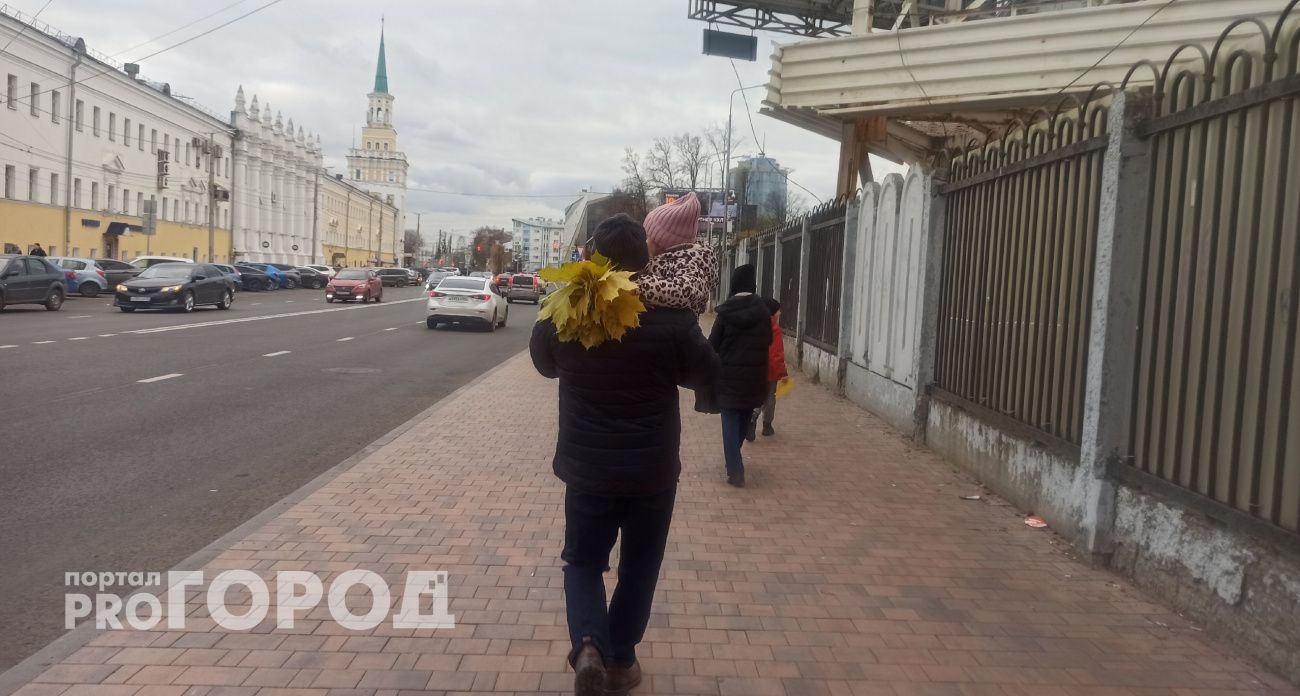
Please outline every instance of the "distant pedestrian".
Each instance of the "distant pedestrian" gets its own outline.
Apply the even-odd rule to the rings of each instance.
[[[650,212],[644,222],[651,261],[637,279],[642,299],[647,307],[668,307],[690,309],[701,315],[707,308],[709,300],[718,285],[719,264],[715,252],[697,242],[700,206],[696,193],[692,192]]]
[[[46,251],[42,247],[39,243],[35,243],[30,250],[28,255],[32,256],[41,257],[46,257],[47,255]]]
[[[751,442],[755,440],[755,432],[761,415],[763,424],[762,436],[774,435],[773,423],[775,411],[777,387],[780,381],[789,376],[785,360],[783,336],[779,322],[780,303],[773,298],[763,298],[771,314],[772,339],[768,353],[768,390],[766,400],[761,410],[755,412],[751,419],[747,433],[746,439]]]
[[[575,673],[575,693],[581,696],[624,694],[641,682],[641,669],[635,652],[647,626],[670,527],[680,469],[680,423],[678,387],[701,388],[715,381],[719,361],[690,310],[651,308],[639,314],[639,326],[629,329],[620,340],[608,340],[589,349],[577,340],[561,341],[556,325],[549,318],[535,324],[529,348],[535,367],[545,378],[559,378],[559,430],[552,469],[565,484],[564,588],[571,649],[567,658]],[[644,228],[628,216],[619,215],[600,223],[588,247],[611,261],[616,270],[640,271],[648,261]],[[607,607],[603,572],[608,569],[610,551],[621,532],[617,586]]]
[[[729,299],[716,308],[717,315],[709,339],[721,359],[721,368],[713,392],[714,403],[721,414],[723,445],[728,484],[738,487],[745,486],[745,471],[741,451],[754,411],[765,403],[768,391],[768,371],[769,349],[773,337],[771,329],[771,313],[766,303],[756,294],[756,271],[753,265],[746,264],[736,268],[732,274]]]

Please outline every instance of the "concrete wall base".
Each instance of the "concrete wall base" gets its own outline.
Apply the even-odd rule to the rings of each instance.
[[[905,433],[911,433],[913,429],[916,400],[915,392],[910,388],[866,369],[853,363],[848,363],[845,371],[844,394],[849,400],[885,421],[895,428]]]
[[[814,384],[822,384],[837,394],[842,394],[842,388],[839,382],[839,359],[836,355],[805,342],[802,346],[800,369]]]
[[[1217,634],[1260,659],[1294,683],[1300,682],[1300,557],[1226,528],[1217,520],[1127,486],[1119,486],[1110,567],[1194,619],[1208,624]]]

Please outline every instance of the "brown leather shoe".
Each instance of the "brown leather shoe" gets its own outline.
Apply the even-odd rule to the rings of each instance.
[[[598,649],[585,638],[584,643],[575,657],[573,667],[575,674],[575,683],[574,690],[575,696],[603,696],[605,692],[606,670],[603,659]]]
[[[605,691],[606,696],[623,696],[640,684],[642,680],[642,671],[638,661],[634,661],[632,665],[625,667],[611,666],[607,669]]]

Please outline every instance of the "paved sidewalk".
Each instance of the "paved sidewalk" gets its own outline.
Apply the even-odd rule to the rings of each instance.
[[[802,384],[778,406],[777,435],[746,447],[748,489],[725,486],[716,419],[684,410],[684,474],[655,615],[641,652],[647,681],[635,694],[788,695],[1204,694],[1249,693],[1297,694],[1280,680],[1241,659],[1165,609],[1144,600],[1113,577],[1072,560],[1049,531],[1028,529],[1012,509],[993,500],[963,501],[979,488],[869,415],[811,385]],[[248,634],[218,631],[196,596],[186,630],[101,633],[20,689],[19,696],[395,696],[419,692],[571,693],[558,554],[562,541],[561,487],[549,471],[555,419],[555,385],[537,376],[521,354],[217,557],[207,569],[251,568],[266,576],[276,570],[340,571],[366,567],[397,581],[408,568],[449,570],[455,629],[346,632],[320,606],[290,632],[265,625]]]

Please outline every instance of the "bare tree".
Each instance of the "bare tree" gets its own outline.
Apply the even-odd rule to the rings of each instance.
[[[692,190],[697,189],[707,166],[708,156],[700,137],[687,132],[673,138],[673,147],[676,154],[679,170],[685,187]]]
[[[791,190],[787,194],[784,209],[784,219],[789,219],[799,217],[811,211],[811,204],[808,198],[800,192]]]
[[[637,207],[632,216],[643,220],[648,211],[647,199],[652,185],[648,173],[643,165],[640,156],[630,147],[626,147],[621,167],[626,175],[622,189],[634,199]]]
[[[708,166],[716,168],[719,173],[720,178],[717,183],[721,188],[725,179],[723,168],[728,151],[727,142],[727,132],[724,125],[716,123],[704,128],[703,143],[710,154]],[[746,141],[733,129],[731,135],[730,152],[734,160],[736,152]]]
[[[652,184],[658,188],[675,189],[679,187],[679,180],[680,166],[676,159],[673,144],[669,138],[660,137],[655,139],[645,158],[646,169]]]

